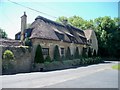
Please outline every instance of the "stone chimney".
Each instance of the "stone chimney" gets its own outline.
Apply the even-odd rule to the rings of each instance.
[[[24,13],[24,14],[21,18],[21,42],[25,41],[24,40],[24,38],[25,32],[24,32],[26,28],[27,20],[27,16],[25,12]]]

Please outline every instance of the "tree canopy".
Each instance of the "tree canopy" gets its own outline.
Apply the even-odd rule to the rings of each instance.
[[[4,30],[0,28],[0,38],[7,38],[7,34]]]
[[[79,16],[66,17],[62,16],[63,17],[60,17],[56,20],[59,22],[60,22],[65,19],[67,19],[69,25],[70,24],[74,26],[83,30],[88,29],[93,29],[95,31],[98,41],[98,55],[104,57],[120,57],[119,52],[120,54],[120,38],[119,40],[120,34],[120,18],[115,18],[117,17],[113,18],[109,17],[110,16],[99,17],[92,20],[86,20],[82,18]]]

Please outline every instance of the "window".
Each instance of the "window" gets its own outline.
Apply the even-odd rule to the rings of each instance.
[[[43,55],[49,55],[49,48],[42,48],[42,51]]]
[[[20,39],[20,35],[18,35],[17,39],[19,40]]]
[[[25,39],[27,37],[27,33],[25,33]]]
[[[64,48],[61,48],[61,55],[64,55]]]
[[[55,32],[57,36],[59,39],[60,40],[64,40],[64,34],[62,34]]]

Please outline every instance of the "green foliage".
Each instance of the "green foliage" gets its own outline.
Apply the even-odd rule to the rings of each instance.
[[[67,60],[71,60],[72,58],[71,52],[69,47],[68,46],[66,53],[66,58]]]
[[[88,20],[90,21],[85,20],[82,18],[78,16],[73,16],[68,18],[63,16],[60,17],[55,21],[60,22],[64,21],[62,20],[67,20],[70,24],[74,26],[84,30],[87,29],[94,29],[93,22],[93,20]]]
[[[7,36],[6,32],[2,29],[0,27],[0,38],[7,38]]]
[[[91,58],[82,58],[81,61],[81,65],[87,65],[96,64],[104,62],[102,58],[98,57],[93,57],[95,58],[89,57]]]
[[[80,57],[79,52],[78,46],[77,48],[76,46],[75,55],[74,53],[74,58],[77,59]]]
[[[94,50],[93,55],[95,58],[97,55],[96,50]]]
[[[82,55],[82,57],[87,57],[87,52],[86,54],[87,50],[86,48],[83,48]]]
[[[92,57],[92,51],[90,47],[88,49],[88,57]]]
[[[93,20],[85,20],[82,18],[78,16],[73,16],[68,18],[67,19],[69,24],[73,25],[74,26],[84,30],[87,29],[93,29],[95,31],[98,41],[98,55],[102,57],[113,57],[120,58],[119,51],[120,53],[120,38],[119,40],[120,34],[120,18],[115,18],[113,19],[110,17],[109,16],[99,17]],[[65,19],[65,17],[61,17],[59,18],[60,20],[58,21],[61,21],[61,19]]]
[[[44,63],[44,58],[42,53],[42,49],[40,45],[38,45],[36,49],[35,58],[34,60],[36,60],[33,62],[38,63]]]
[[[13,52],[9,50],[5,50],[4,54],[3,52],[3,57],[2,66],[3,74],[4,72],[8,72],[8,71],[13,69],[13,62],[15,62],[14,57],[14,56]]]
[[[120,52],[120,42],[119,44],[120,40],[120,39],[117,38],[120,36],[119,23],[118,23],[120,20],[120,19],[116,18],[115,19],[111,19],[111,18],[106,16],[104,17],[100,17],[95,19],[96,27],[96,33],[98,41],[98,46],[99,44],[98,50],[99,50],[98,52],[99,56],[106,57],[119,57],[118,52],[119,50]]]
[[[113,65],[112,68],[118,70],[120,70],[120,64],[116,64],[118,65]]]
[[[51,57],[49,55],[45,58],[45,62],[51,62]]]
[[[28,36],[26,39],[25,37],[25,46],[31,46],[31,41]]]
[[[68,20],[67,17],[62,16],[60,17],[56,20],[56,21],[60,23],[62,23],[64,20]]]
[[[59,61],[60,60],[60,56],[59,47],[56,45],[54,49],[54,60]]]
[[[14,59],[14,55],[12,51],[8,50],[4,50],[6,51],[3,53],[3,59],[7,60],[11,60]]]

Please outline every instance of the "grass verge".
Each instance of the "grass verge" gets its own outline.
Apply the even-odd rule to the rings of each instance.
[[[114,69],[119,70],[120,70],[120,64],[118,64],[111,67]]]

